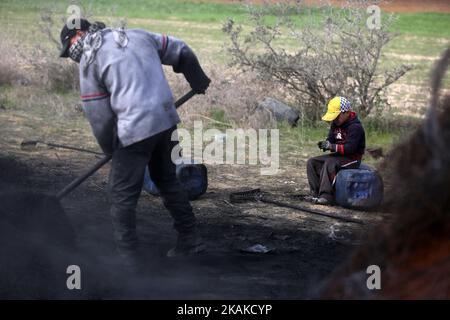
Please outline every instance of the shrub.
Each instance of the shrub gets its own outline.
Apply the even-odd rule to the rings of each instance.
[[[68,59],[63,59],[59,58],[57,50],[50,50],[38,45],[33,48],[31,54],[27,59],[28,63],[33,67],[34,71],[32,77],[33,82],[37,84],[43,84],[46,89],[52,91],[79,91],[79,73],[78,64],[75,63]]]
[[[368,28],[366,24],[368,16],[361,7],[368,7],[368,1],[347,1],[347,5],[340,9],[328,4],[317,8],[307,7],[300,1],[258,6],[246,4],[251,31],[246,33],[246,28],[230,19],[223,25],[223,31],[229,36],[230,44],[227,49],[231,65],[245,71],[251,70],[257,72],[260,77],[280,83],[292,94],[300,109],[303,118],[313,121],[317,120],[322,112],[322,108],[333,96],[340,95],[348,97],[352,102],[354,107],[363,117],[382,109],[389,104],[384,96],[384,90],[410,70],[412,66],[402,65],[394,68],[381,70],[380,61],[383,49],[395,36],[388,30],[396,16],[384,13],[379,28]]]
[[[18,67],[16,59],[12,53],[13,49],[7,39],[2,36],[0,40],[0,51],[4,53],[0,61],[0,86],[11,85],[20,80],[20,74],[18,70]]]
[[[236,70],[228,69],[222,66],[205,61],[201,63],[212,82],[205,96],[195,97],[184,106],[177,110],[183,119],[183,125],[187,126],[191,125],[193,120],[203,120],[219,127],[226,125],[244,128],[270,128],[276,126],[276,121],[268,114],[260,112],[255,112],[257,108],[258,102],[265,98],[268,94],[277,98],[276,89],[272,83],[265,82],[258,79],[254,73],[239,74]],[[171,68],[167,68],[167,77],[176,99],[181,96],[189,90],[189,86],[183,76],[172,73]]]

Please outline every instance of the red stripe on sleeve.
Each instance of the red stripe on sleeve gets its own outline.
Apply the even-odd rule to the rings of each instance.
[[[81,99],[86,99],[99,97],[103,96],[107,96],[109,94],[105,93],[97,93],[93,94],[85,95],[81,96]]]
[[[161,36],[163,37],[162,42],[162,54],[164,57],[167,47],[167,36],[165,35]]]

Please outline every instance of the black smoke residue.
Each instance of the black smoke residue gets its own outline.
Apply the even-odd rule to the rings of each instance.
[[[74,231],[58,200],[54,197],[40,194],[20,192],[0,194],[0,298],[29,298],[48,299],[61,296],[67,290],[65,282],[66,275],[63,271],[69,266],[70,253],[76,254],[75,239]]]

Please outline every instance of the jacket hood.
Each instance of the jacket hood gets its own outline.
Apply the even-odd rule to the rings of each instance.
[[[351,125],[354,124],[359,123],[359,124],[361,123],[358,117],[356,112],[351,111],[349,119],[340,126],[338,126],[341,128],[346,128]],[[334,127],[338,127],[334,123],[332,123],[333,128]]]

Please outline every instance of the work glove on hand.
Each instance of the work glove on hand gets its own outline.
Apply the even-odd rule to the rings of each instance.
[[[196,94],[205,94],[208,88],[211,81],[204,73],[202,76],[198,77],[197,81],[192,81],[190,84],[191,87]]]
[[[206,91],[211,81],[205,73],[202,68],[197,58],[193,52],[188,48],[184,48],[181,53],[180,61],[179,65],[173,68],[176,73],[182,72],[190,85],[193,91],[197,94],[205,94]]]
[[[327,140],[323,141],[319,141],[318,143],[318,147],[323,151],[325,152],[327,150],[331,150],[332,147],[331,143]]]
[[[205,94],[208,87],[211,81],[206,75],[197,60],[193,59],[191,64],[189,65],[184,74],[192,89],[196,94]]]

